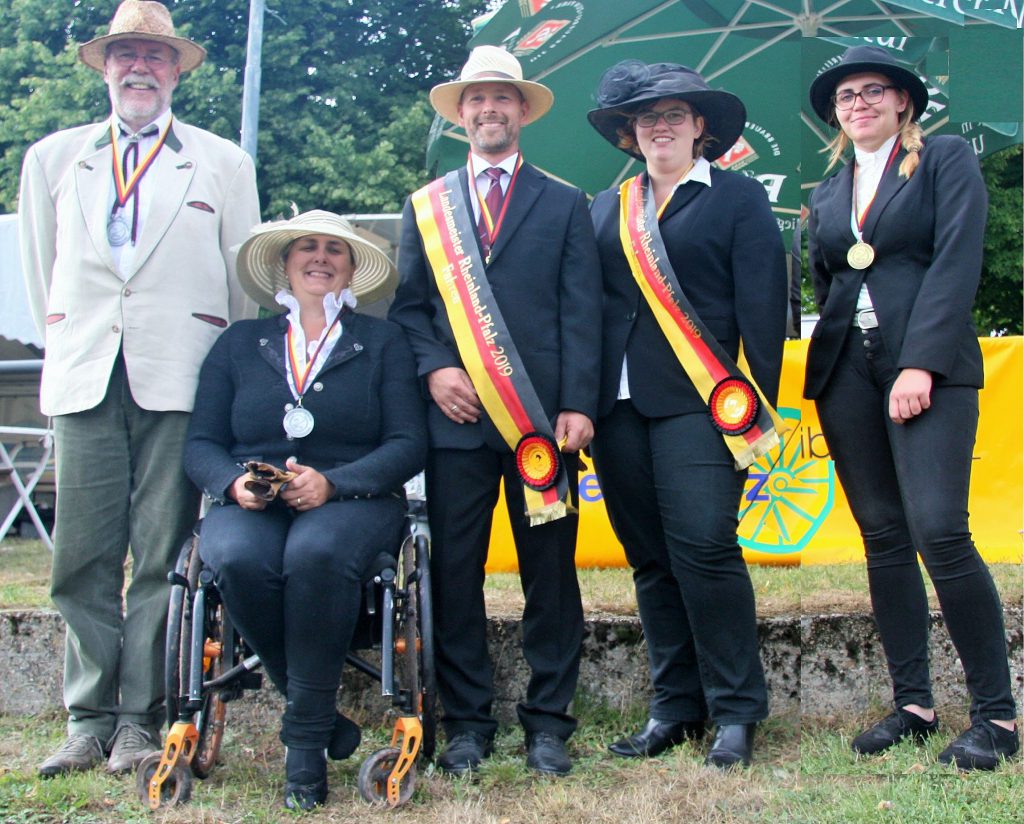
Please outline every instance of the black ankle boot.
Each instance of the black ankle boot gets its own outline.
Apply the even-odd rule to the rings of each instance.
[[[328,793],[327,780],[326,757],[324,749],[307,750],[288,747],[286,751],[286,780],[284,792],[284,804],[288,809],[308,811],[324,803]]]

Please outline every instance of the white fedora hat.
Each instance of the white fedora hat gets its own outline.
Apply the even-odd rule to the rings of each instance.
[[[333,213],[321,210],[312,210],[289,219],[260,224],[252,229],[252,236],[240,246],[237,259],[237,273],[239,281],[246,293],[264,307],[276,313],[284,311],[283,307],[275,301],[275,294],[289,286],[284,267],[284,253],[291,241],[310,235],[328,235],[344,241],[351,248],[355,266],[349,287],[356,296],[367,303],[385,298],[394,292],[398,281],[397,271],[388,256],[376,245],[360,236],[347,220]]]
[[[523,125],[537,120],[550,110],[554,99],[553,93],[544,85],[523,79],[522,67],[516,57],[503,48],[488,45],[476,47],[472,50],[458,80],[439,84],[430,90],[430,101],[436,112],[452,123],[458,123],[458,108],[463,91],[470,85],[486,82],[503,82],[511,84],[520,90],[529,105],[529,109]]]

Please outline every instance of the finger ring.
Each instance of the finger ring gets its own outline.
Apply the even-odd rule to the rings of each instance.
[[[297,504],[300,505],[301,505],[302,501],[302,499],[303,498],[299,497],[297,499]]]
[[[450,408],[452,412],[458,412],[459,408],[457,404],[452,404]]]

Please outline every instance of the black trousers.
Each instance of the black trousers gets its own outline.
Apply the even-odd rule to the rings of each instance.
[[[754,593],[737,538],[737,514],[747,472],[735,470],[733,458],[705,412],[653,419],[641,415],[629,400],[619,400],[609,415],[599,421],[591,449],[612,526],[633,569],[639,612],[647,644],[654,694],[650,707],[650,717],[663,721],[692,721],[710,718],[717,724],[754,723],[768,715],[767,693],[758,647]]]
[[[319,749],[328,745],[335,719],[335,701],[345,659],[359,615],[362,585],[370,566],[380,552],[397,552],[404,520],[404,502],[392,498],[351,501],[331,501],[319,507],[297,514],[277,500],[260,512],[247,511],[233,504],[212,507],[205,518],[200,545],[201,558],[213,571],[224,602],[239,631],[261,659],[268,676],[287,699],[280,738],[286,745],[303,749]]]
[[[933,706],[927,648],[929,618],[926,594],[917,558],[919,552],[935,588],[949,634],[961,659],[972,700],[972,716],[1006,720],[1016,718],[1000,600],[987,567],[974,546],[968,524],[968,501],[972,456],[978,420],[978,393],[974,387],[934,385],[929,409],[905,424],[895,425],[888,416],[888,395],[898,374],[877,330],[850,329],[837,366],[817,404],[820,421],[839,477],[864,540],[871,599],[894,688],[895,705]]]
[[[566,739],[575,731],[576,721],[566,712],[576,689],[583,628],[583,615],[575,565],[575,550],[578,516],[572,515],[550,523],[532,527],[525,516],[522,488],[511,452],[501,453],[485,447],[473,450],[433,449],[428,456],[426,475],[428,510],[432,536],[431,560],[436,662],[439,694],[445,711],[444,725],[449,737],[464,731],[475,731],[492,738],[498,726],[491,712],[494,695],[493,670],[486,643],[486,615],[483,588],[492,517],[502,477],[516,549],[525,601],[522,625],[524,657],[531,671],[525,698],[517,706],[517,715],[528,736],[544,731]],[[569,469],[569,484],[576,503],[576,469]]]

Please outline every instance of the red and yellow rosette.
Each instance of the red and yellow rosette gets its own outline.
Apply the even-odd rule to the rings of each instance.
[[[724,434],[740,435],[748,431],[754,424],[760,409],[760,403],[756,390],[749,381],[738,377],[730,377],[722,380],[712,390],[708,403],[711,420],[716,429]]]
[[[555,485],[561,472],[562,464],[560,452],[554,439],[539,432],[531,432],[521,438],[515,449],[516,467],[525,486],[538,491],[544,491]]]

